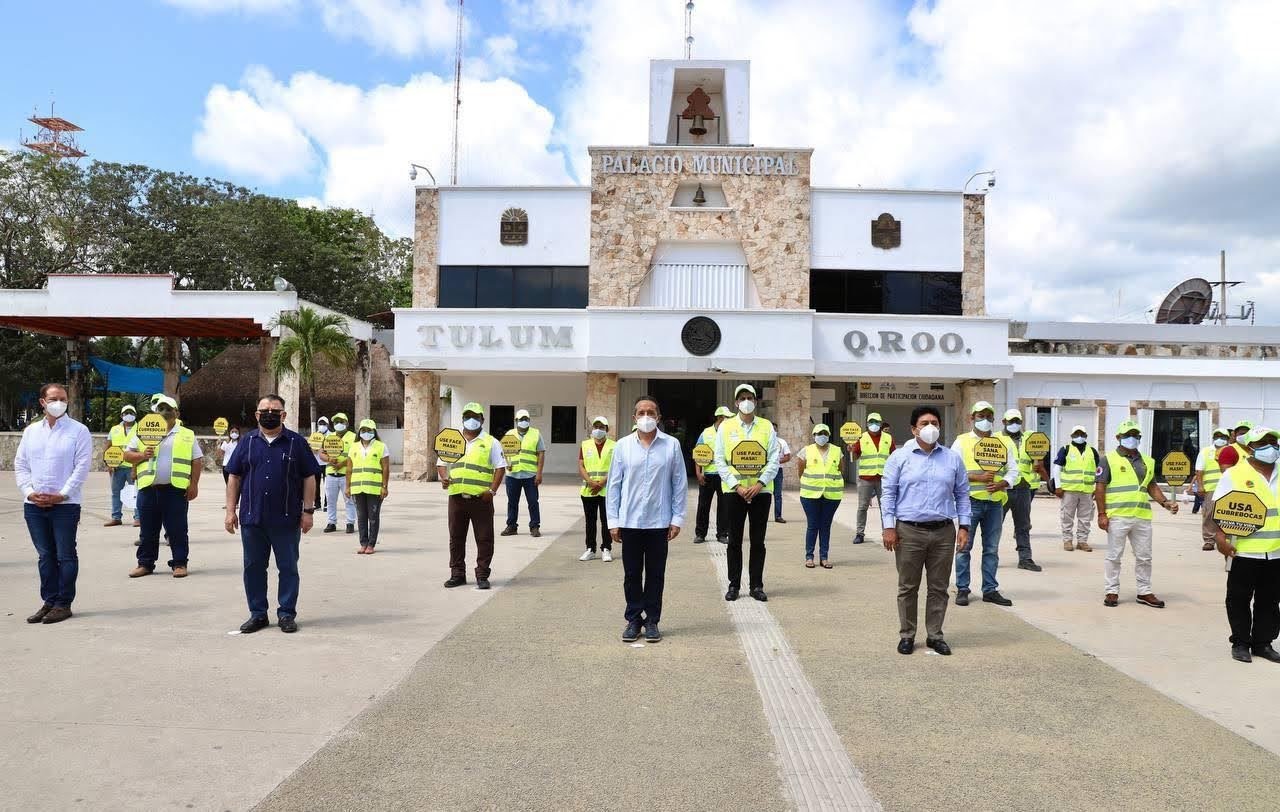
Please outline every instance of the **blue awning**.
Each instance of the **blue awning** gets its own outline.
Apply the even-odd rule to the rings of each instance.
[[[164,374],[161,368],[136,368],[116,364],[91,356],[89,360],[91,364],[105,380],[107,391],[124,393],[151,394],[164,391]],[[191,376],[181,376],[181,381],[185,381]]]

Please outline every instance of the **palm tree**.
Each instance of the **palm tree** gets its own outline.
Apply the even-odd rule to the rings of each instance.
[[[273,329],[280,327],[287,328],[289,334],[280,340],[269,361],[270,370],[277,378],[295,373],[306,386],[310,401],[310,426],[315,427],[317,418],[316,375],[316,363],[321,359],[342,369],[351,369],[355,361],[355,351],[350,338],[347,320],[342,316],[334,313],[322,314],[311,308],[302,305],[297,311],[281,313],[269,326]]]

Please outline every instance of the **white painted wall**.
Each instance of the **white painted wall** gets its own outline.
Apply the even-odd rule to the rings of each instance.
[[[822,269],[917,271],[927,272],[961,272],[963,263],[963,197],[961,193],[866,190],[814,189],[811,193],[811,267]],[[870,245],[871,223],[885,211],[901,222],[902,241],[898,248],[886,250]]]
[[[526,408],[539,413],[530,422],[543,433],[548,451],[543,473],[576,474],[578,444],[587,437],[590,426],[585,422],[591,418],[585,414],[586,400],[586,375],[461,375],[443,377],[441,382],[453,389],[445,425],[461,427],[461,408],[466,402],[477,401],[487,409],[493,404],[513,405],[517,409]],[[551,439],[551,406],[573,406],[577,408],[578,435],[572,444],[552,444]]]
[[[440,189],[439,265],[588,265],[590,233],[590,189],[586,187],[446,187]],[[525,209],[529,219],[529,240],[526,246],[503,246],[498,239],[502,212],[511,207]]]

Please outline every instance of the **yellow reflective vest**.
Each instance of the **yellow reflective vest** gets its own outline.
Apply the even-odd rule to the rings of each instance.
[[[1083,452],[1072,442],[1066,448],[1065,463],[1062,467],[1061,479],[1059,485],[1064,492],[1094,493],[1098,465],[1095,450],[1086,445]]]
[[[1131,459],[1115,451],[1111,451],[1106,455],[1110,471],[1110,480],[1105,486],[1105,506],[1109,518],[1122,517],[1152,520],[1152,513],[1148,488],[1155,472],[1155,464],[1153,459],[1145,455],[1140,455],[1145,467],[1145,474],[1140,482]]]
[[[959,437],[961,445],[962,454],[967,472],[972,473],[983,473],[983,469],[977,465],[974,455],[974,448],[979,440],[984,439],[971,431]],[[982,501],[993,501],[1003,505],[1008,501],[1007,490],[992,492],[987,490],[988,483],[978,482],[970,480],[969,485],[971,499]],[[1010,451],[1016,455],[1016,451],[1008,437],[994,434],[990,436],[999,441]],[[993,473],[993,484],[1006,476],[1008,468],[1007,463]]]
[[[171,444],[172,459],[170,481],[172,487],[185,491],[190,486],[194,449],[196,441],[194,432],[179,426]],[[139,491],[154,484],[157,467],[157,457],[161,452],[158,444],[152,459],[136,463],[137,473],[136,484]]]
[[[714,450],[716,439],[716,426],[705,427],[699,436],[698,445],[705,445]],[[701,467],[703,474],[713,474],[717,473],[717,469],[713,461]]]
[[[109,441],[111,446],[118,447],[124,450],[132,439],[133,432],[133,428],[126,428],[122,422],[112,427],[109,432]],[[126,461],[116,467],[128,469],[134,466]]]
[[[858,477],[871,476],[881,476],[888,458],[890,449],[892,445],[892,436],[887,432],[881,432],[879,446],[875,444],[869,432],[863,432],[858,442],[860,453],[858,458],[857,473]]]
[[[838,448],[833,449],[829,443],[825,448],[825,459],[823,453],[824,448],[813,443],[802,449],[805,456],[805,469],[800,478],[800,497],[812,499],[823,498],[837,501],[842,499],[844,482],[840,469],[842,453]]]
[[[540,433],[537,428],[529,427],[522,438],[516,429],[509,429],[505,436],[514,436],[519,440],[521,445],[520,449],[516,454],[509,457],[509,473],[533,473],[537,471],[537,449],[540,439]]]
[[[1280,499],[1272,489],[1266,476],[1261,474],[1246,461],[1231,468],[1231,483],[1233,490],[1242,490],[1254,493],[1266,507],[1265,524],[1252,534],[1245,537],[1228,537],[1238,552],[1257,554],[1270,553],[1280,550]]]
[[[749,474],[739,472],[731,463],[733,450],[738,444],[747,440],[755,440],[765,449],[767,462],[767,453],[771,438],[774,434],[774,428],[771,422],[764,418],[756,416],[744,432],[740,421],[737,417],[724,420],[720,429],[720,440],[722,444],[726,468],[738,478],[738,485],[749,488],[758,481],[760,472]],[[721,489],[725,494],[735,490],[722,476]],[[774,481],[771,480],[762,487],[762,492],[774,493]]]
[[[360,440],[354,443],[347,449],[351,466],[350,481],[350,490],[353,495],[361,493],[381,496],[383,479],[381,462],[387,455],[386,447],[381,440],[374,439],[366,446]]]
[[[495,440],[491,435],[483,434],[470,443],[470,447],[459,460],[448,465],[450,483],[448,487],[448,495],[479,495],[491,490],[494,470],[490,464],[491,448]]]
[[[1018,464],[1020,481],[1028,485],[1030,489],[1034,491],[1038,489],[1041,483],[1039,475],[1035,468],[1034,461],[1025,450],[1025,442],[1015,441],[1011,435],[1001,432],[998,436],[1012,445],[1015,450],[1015,458]],[[1019,437],[1025,440],[1025,433]]]
[[[1201,449],[1196,467],[1202,471],[1204,488],[1203,495],[1206,499],[1211,498],[1213,493],[1221,479],[1222,470],[1217,460],[1218,449],[1212,445]]]
[[[348,453],[352,444],[357,441],[357,437],[355,433],[348,431],[342,435],[343,446],[343,450],[330,464],[326,465],[326,474],[345,475]]]
[[[612,438],[605,438],[602,449],[597,450],[596,441],[591,438],[583,441],[581,445],[584,467],[590,479],[607,479],[616,443]],[[579,495],[587,497],[596,496],[605,496],[607,492],[607,485],[594,494],[585,480]]]

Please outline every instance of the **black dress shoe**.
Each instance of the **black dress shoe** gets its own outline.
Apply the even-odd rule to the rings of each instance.
[[[983,602],[991,603],[1002,606],[1012,606],[1013,602],[1003,596],[998,591],[994,591],[986,593],[982,597]]]
[[[322,532],[329,533],[336,532],[337,529],[335,524],[330,523],[325,526]]]
[[[897,646],[897,651],[899,654],[908,655],[912,654],[915,646],[914,639],[901,638]]]
[[[739,595],[739,587],[730,586],[725,594],[725,600],[730,602],[738,600]]]
[[[61,622],[73,616],[73,614],[69,607],[64,607],[54,606],[45,616],[40,623],[47,625]]]
[[[240,632],[244,634],[250,634],[269,626],[271,622],[265,617],[252,617],[240,626]]]
[[[478,590],[488,590],[491,588],[490,583],[488,579],[482,579],[478,578],[476,581],[476,586]]]
[[[455,588],[466,584],[467,580],[465,576],[452,576],[447,580],[443,584],[445,588]]]
[[[970,592],[967,590],[962,590],[957,592],[955,600],[956,605],[961,606],[965,606],[969,605],[969,598]]]
[[[645,639],[646,643],[656,643],[662,640],[661,632],[659,631],[657,623],[651,622],[647,622],[645,625]]]
[[[354,524],[350,523],[346,524],[345,532],[348,534],[355,534],[355,529]]]
[[[786,520],[782,517],[780,516],[775,518],[775,522],[778,523],[786,523]]]
[[[940,655],[945,656],[950,656],[952,652],[948,644],[943,639],[926,639],[926,645]]]
[[[1275,650],[1270,644],[1264,647],[1252,647],[1252,655],[1258,657],[1274,662],[1280,663],[1280,653]]]
[[[54,608],[52,604],[45,604],[34,614],[26,619],[26,623],[33,624],[41,623],[46,615]]]
[[[1031,559],[1019,561],[1018,568],[1035,572],[1042,572],[1042,567],[1034,562],[1035,561]]]
[[[622,640],[629,643],[637,641],[641,633],[641,625],[639,620],[628,623],[622,634]]]
[[[541,537],[540,529],[537,527],[531,527],[529,531],[531,537],[536,538]]]
[[[706,542],[706,538],[703,536],[694,536],[693,543],[697,544],[701,544]]]
[[[749,589],[749,595],[754,599],[761,602],[767,602],[768,598],[767,595],[762,588],[758,587]]]
[[[1250,648],[1244,645],[1232,645],[1232,658],[1238,661],[1246,663],[1252,662],[1252,658]]]
[[[727,535],[723,536],[717,536],[716,540],[720,543],[727,545],[729,540]]]
[[[278,626],[283,633],[294,633],[298,631],[298,626],[294,618],[290,617],[286,617],[278,619]]]
[[[865,533],[857,533],[854,538],[852,542],[854,544],[860,544],[864,543],[865,539]]]

